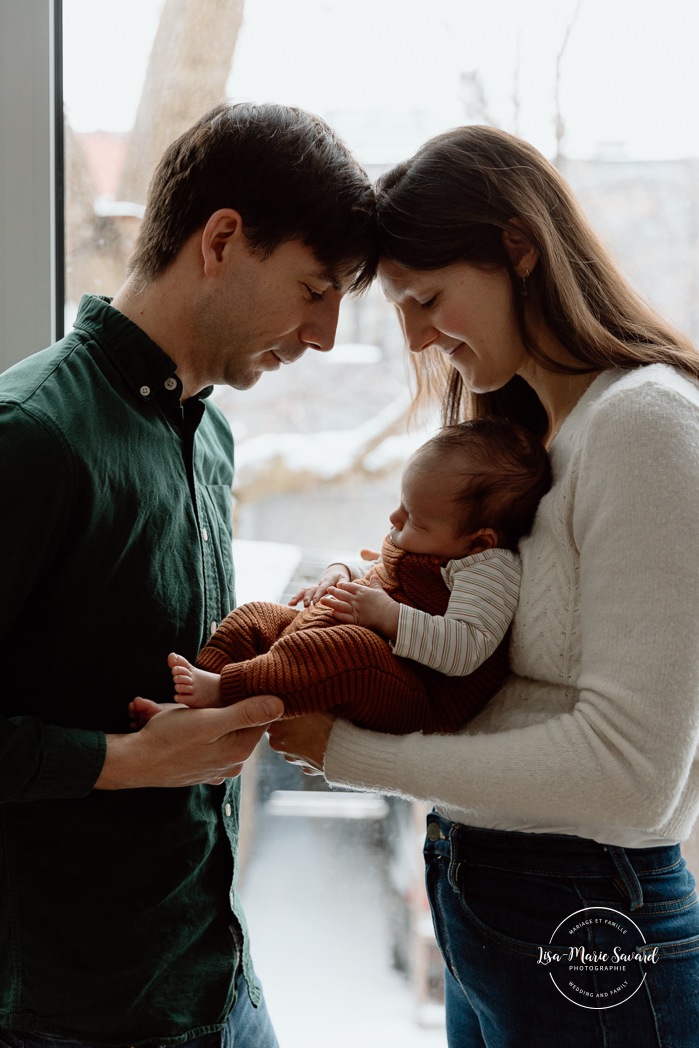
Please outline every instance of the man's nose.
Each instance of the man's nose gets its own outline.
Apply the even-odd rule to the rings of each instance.
[[[329,300],[314,306],[315,312],[303,322],[299,330],[299,340],[309,348],[322,352],[326,352],[332,349],[334,345],[339,313],[340,301]]]

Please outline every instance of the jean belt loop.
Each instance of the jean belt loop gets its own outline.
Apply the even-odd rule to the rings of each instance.
[[[608,845],[606,849],[613,861],[620,876],[625,889],[628,895],[631,911],[635,911],[643,905],[643,893],[641,884],[624,848],[617,846]]]

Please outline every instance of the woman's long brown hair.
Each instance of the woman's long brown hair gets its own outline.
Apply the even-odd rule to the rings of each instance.
[[[465,125],[427,141],[414,156],[383,175],[376,186],[382,257],[413,270],[432,270],[458,262],[505,268],[511,276],[516,314],[524,346],[535,361],[548,370],[567,373],[596,371],[605,368],[627,369],[659,362],[670,364],[699,380],[699,353],[687,337],[662,320],[629,285],[590,226],[565,179],[533,146],[496,128]],[[440,396],[444,422],[485,415],[504,415],[542,432],[547,422],[536,393],[518,376],[496,393],[472,394],[438,352],[425,351],[417,355],[418,399]],[[539,317],[578,364],[567,367],[551,359],[539,346],[527,324],[521,278],[514,273],[502,236],[513,221],[538,252],[538,262],[527,282],[527,314]]]

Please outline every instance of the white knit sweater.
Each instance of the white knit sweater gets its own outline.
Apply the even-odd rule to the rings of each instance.
[[[530,536],[520,543],[523,572],[519,606],[514,619],[511,655],[512,676],[464,732],[453,736],[382,736],[338,720],[331,734],[324,769],[329,782],[430,801],[454,821],[490,828],[572,834],[627,847],[651,846],[687,838],[699,809],[699,622],[699,386],[663,364],[630,371],[600,374],[569,415],[551,447],[554,484],[541,503]]]

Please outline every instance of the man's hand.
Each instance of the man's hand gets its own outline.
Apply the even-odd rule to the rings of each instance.
[[[293,597],[288,602],[291,607],[301,603],[306,607],[318,602],[331,588],[339,583],[350,579],[350,574],[347,567],[338,563],[334,563],[327,566],[318,581],[302,589]]]
[[[322,775],[325,753],[335,718],[331,713],[319,713],[287,718],[282,721],[278,721],[269,728],[269,743],[272,749],[282,754],[287,762],[298,765],[306,775]]]
[[[193,709],[172,704],[150,719],[136,734],[107,735],[107,756],[101,773],[95,785],[95,789],[119,789],[149,787],[180,787],[203,783],[217,784],[240,774],[244,762],[250,755],[270,724],[283,714],[283,702],[274,696],[254,696],[228,707],[217,709]]]
[[[129,714],[129,723],[132,730],[135,731],[142,729],[153,717],[162,712],[167,712],[172,708],[172,703],[157,703],[149,699],[138,696],[130,703],[128,708]]]
[[[391,641],[395,641],[397,634],[400,605],[384,592],[377,581],[373,581],[368,585],[351,582],[342,582],[329,590],[328,594],[319,601],[322,605],[329,608],[338,622],[360,625],[375,630]]]

